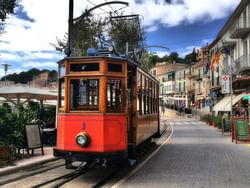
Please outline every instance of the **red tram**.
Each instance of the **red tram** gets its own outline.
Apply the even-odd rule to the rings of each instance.
[[[71,163],[75,161],[84,161],[88,162],[96,159],[101,160],[110,161],[125,158],[133,158],[139,145],[151,138],[159,135],[159,91],[158,81],[153,77],[142,69],[139,65],[125,58],[102,56],[88,56],[80,58],[68,57],[59,62],[59,91],[58,102],[57,125],[57,142],[54,151],[54,156],[65,159],[65,163],[67,168],[71,167]]]

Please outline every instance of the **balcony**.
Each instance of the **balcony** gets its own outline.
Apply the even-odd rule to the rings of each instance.
[[[250,24],[248,22],[246,17],[242,17],[237,20],[236,21],[232,26],[231,30],[230,31],[230,37],[234,39],[240,39],[245,37],[250,31]]]
[[[235,74],[248,70],[250,70],[250,54],[246,55],[244,55],[239,58],[236,60],[234,62],[232,66],[233,70],[234,75]]]

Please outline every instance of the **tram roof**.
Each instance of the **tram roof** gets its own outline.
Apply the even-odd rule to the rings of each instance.
[[[113,60],[126,61],[130,61],[126,58],[115,56],[110,56],[112,57],[108,56],[79,56],[77,57],[66,57],[58,62],[59,63],[60,63],[66,60],[70,60],[85,59],[106,59]]]
[[[127,57],[113,56],[97,55],[99,56],[86,56],[70,57],[66,57],[63,59],[58,61],[58,64],[62,63],[64,61],[70,60],[85,59],[83,60],[88,59],[107,59],[113,61],[111,60],[125,61],[129,63],[131,65],[135,67],[139,67],[143,72],[149,75],[149,77],[150,77],[154,80],[158,82],[158,80],[156,79],[149,73],[143,68],[139,62],[135,62],[135,61]]]

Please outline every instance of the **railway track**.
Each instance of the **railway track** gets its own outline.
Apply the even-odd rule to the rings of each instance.
[[[96,162],[89,164],[85,164],[85,163],[78,168],[74,170],[70,169],[65,169],[64,164],[64,160],[59,160],[38,166],[29,169],[18,173],[1,177],[0,182],[0,187],[4,188],[15,187],[35,188],[46,187],[56,188],[61,187],[61,188],[74,187],[110,187],[129,173],[140,164],[164,142],[170,133],[169,129],[169,125],[167,121],[162,121],[162,137],[154,140],[154,142],[143,148],[143,153],[139,158],[136,165],[132,167],[122,167],[118,166],[114,167],[107,167],[109,168],[102,167]]]

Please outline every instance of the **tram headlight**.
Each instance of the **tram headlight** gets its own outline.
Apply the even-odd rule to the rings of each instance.
[[[88,133],[83,132],[79,133],[76,137],[76,142],[79,146],[84,147],[88,145],[90,140],[88,135],[86,134]]]

